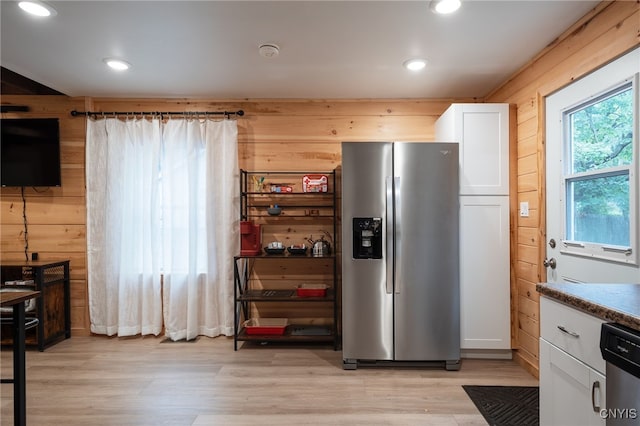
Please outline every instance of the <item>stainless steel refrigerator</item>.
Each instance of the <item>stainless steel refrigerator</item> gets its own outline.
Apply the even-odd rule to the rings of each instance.
[[[372,142],[343,142],[342,147],[342,306],[343,369],[356,369],[359,364],[388,362],[442,362],[447,370],[458,370],[460,365],[459,258],[459,204],[458,145],[454,143]]]

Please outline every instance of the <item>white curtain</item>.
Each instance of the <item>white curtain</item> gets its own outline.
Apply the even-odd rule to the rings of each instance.
[[[92,333],[126,336],[138,334],[160,334],[162,327],[162,312],[160,275],[157,261],[157,234],[153,228],[153,219],[158,166],[161,144],[161,124],[159,120],[140,120],[124,122],[116,119],[106,119],[95,121],[89,120],[87,126],[86,165],[87,191],[87,226],[89,303]]]
[[[233,254],[238,251],[238,187],[237,126],[235,121],[170,120],[164,124],[159,120],[120,120],[113,118],[87,122],[87,222],[89,294],[91,329],[94,333],[112,335],[159,334],[164,324],[166,335],[174,340],[194,338],[199,335],[233,335]]]
[[[212,336],[233,334],[233,255],[238,249],[239,234],[238,211],[237,128],[234,121],[204,121],[169,120],[164,127],[163,140],[162,189],[161,193],[163,218],[162,235],[164,274],[164,313],[166,333],[172,340],[192,339],[199,335]]]

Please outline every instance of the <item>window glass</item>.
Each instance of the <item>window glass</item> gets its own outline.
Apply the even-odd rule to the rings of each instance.
[[[566,168],[564,182],[566,200],[565,211],[565,227],[567,240],[592,244],[628,247],[632,245],[631,235],[635,228],[630,221],[630,209],[633,192],[630,179],[631,167],[634,163],[634,100],[632,83],[630,82],[585,102],[565,113],[566,156],[565,160]]]
[[[629,199],[629,177],[626,173],[622,175],[593,178],[569,181],[567,185],[567,232],[569,240],[591,242],[611,245],[630,246]]]
[[[570,114],[570,139],[571,173],[578,173],[631,164],[633,151],[633,99],[631,86],[627,85],[620,91],[608,94],[592,103],[580,107]]]

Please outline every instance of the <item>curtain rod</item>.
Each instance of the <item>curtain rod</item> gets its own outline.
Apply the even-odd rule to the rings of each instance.
[[[73,117],[82,115],[87,116],[110,116],[147,115],[172,116],[174,115],[191,116],[223,115],[227,117],[231,115],[235,115],[241,118],[244,114],[244,110],[232,111],[215,111],[211,112],[207,111],[197,111],[193,112],[189,111],[181,112],[164,112],[154,111],[138,112],[134,111],[124,112],[113,112],[85,111],[80,111],[74,110],[70,112]]]

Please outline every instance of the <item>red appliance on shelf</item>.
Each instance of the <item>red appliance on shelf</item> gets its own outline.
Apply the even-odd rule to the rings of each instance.
[[[261,241],[261,226],[253,224],[251,221],[240,221],[241,239],[241,250],[240,254],[244,256],[258,255],[262,252]]]

